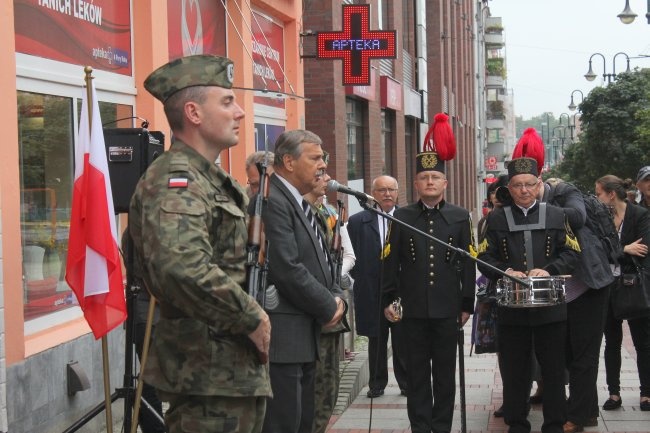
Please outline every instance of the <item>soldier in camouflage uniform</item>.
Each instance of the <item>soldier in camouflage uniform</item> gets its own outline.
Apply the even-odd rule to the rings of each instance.
[[[339,369],[341,334],[350,330],[345,323],[341,322],[335,326],[322,329],[319,346],[319,359],[316,364],[315,381],[315,409],[313,433],[325,433],[337,400],[340,378]],[[318,187],[303,197],[312,205],[312,210],[319,219],[320,226],[327,241],[327,245],[331,245],[334,234],[334,226],[337,222],[338,217],[334,211],[322,203],[327,188],[327,183],[331,178],[326,172],[320,179]],[[340,273],[348,277],[344,281],[349,281],[348,272],[353,268],[356,260],[346,228],[341,226],[340,235],[343,248],[343,264]],[[349,283],[347,287],[342,281],[341,289],[349,289]],[[325,151],[324,159],[326,164],[328,163],[328,156]]]
[[[136,265],[141,266],[146,286],[160,303],[160,318],[143,379],[157,388],[162,399],[170,404],[164,418],[169,432],[260,432],[265,414],[266,399],[271,393],[267,366],[260,361],[269,354],[270,322],[268,316],[244,290],[247,235],[245,213],[248,200],[239,184],[214,163],[221,151],[237,144],[239,125],[244,113],[232,93],[233,63],[225,58],[206,54],[176,59],[154,71],[145,81],[145,87],[153,96],[162,101],[174,138],[171,148],[154,161],[139,182],[131,202],[129,225],[135,248]]]

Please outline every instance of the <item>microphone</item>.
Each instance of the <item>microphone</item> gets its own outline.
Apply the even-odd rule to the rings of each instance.
[[[356,197],[359,201],[366,202],[370,201],[373,202],[375,201],[374,197],[359,191],[357,191],[339,183],[336,180],[332,179],[327,182],[327,191],[330,192],[334,192],[334,191],[349,195]]]

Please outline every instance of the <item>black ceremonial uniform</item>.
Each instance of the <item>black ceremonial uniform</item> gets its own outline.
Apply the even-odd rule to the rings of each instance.
[[[400,296],[403,308],[402,326],[404,330],[408,388],[407,405],[412,432],[449,432],[452,425],[455,391],[457,318],[460,310],[471,313],[473,309],[476,273],[474,261],[467,259],[457,262],[462,257],[456,257],[451,250],[436,242],[425,238],[394,222],[390,226],[386,253],[383,272],[383,306],[385,307]],[[457,248],[469,250],[472,244],[471,223],[467,210],[447,203],[443,200],[435,208],[429,209],[420,202],[396,210],[394,214],[396,218]]]
[[[500,307],[498,313],[499,320],[498,329],[504,391],[504,414],[510,433],[530,433],[530,424],[527,419],[527,405],[531,384],[531,370],[532,342],[534,337],[536,355],[542,366],[542,377],[544,381],[544,416],[543,433],[562,432],[566,417],[566,406],[564,388],[564,343],[566,336],[566,304],[553,306],[526,308]],[[488,215],[486,237],[479,247],[479,258],[484,261],[504,271],[509,268],[524,272],[533,268],[541,268],[553,275],[566,275],[571,273],[579,257],[579,244],[568,227],[562,209],[546,204],[544,227],[535,229],[540,220],[540,205],[537,201],[525,215],[522,209],[514,205],[496,209]],[[524,224],[531,228],[532,248],[532,257],[527,254],[523,231],[514,231],[509,228],[506,215],[507,209],[511,209],[513,220],[520,230]],[[500,279],[501,275],[480,264],[478,269],[489,278]]]

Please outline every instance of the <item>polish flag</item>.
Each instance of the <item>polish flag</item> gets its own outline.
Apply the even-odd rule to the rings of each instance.
[[[127,317],[121,264],[118,249],[116,225],[102,126],[96,92],[91,78],[87,82],[91,88],[92,126],[89,117],[87,92],[84,88],[79,129],[79,133],[75,153],[75,170],[66,272],[66,280],[75,294],[86,319],[96,339],[103,337],[111,330],[122,323]]]

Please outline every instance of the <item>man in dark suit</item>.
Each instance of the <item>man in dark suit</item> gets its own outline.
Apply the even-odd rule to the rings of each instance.
[[[407,385],[405,362],[400,347],[404,340],[399,334],[401,327],[399,323],[391,324],[384,316],[380,307],[381,275],[381,255],[387,233],[388,220],[367,209],[349,217],[348,230],[353,248],[357,256],[357,260],[351,274],[354,280],[354,298],[356,328],[358,335],[368,336],[369,383],[368,398],[374,398],[383,395],[388,381],[387,345],[390,328],[392,347],[393,369],[402,395],[406,395]],[[388,176],[379,176],[373,180],[371,193],[384,212],[392,216],[395,209],[398,195],[398,184],[395,178]]]
[[[579,258],[579,245],[569,226],[562,209],[537,201],[537,195],[541,184],[537,160],[524,157],[513,159],[508,166],[509,179],[508,188],[513,203],[488,213],[486,235],[479,248],[479,258],[509,275],[519,278],[534,277],[546,277],[571,274]],[[566,326],[567,308],[564,302],[531,308],[511,305],[507,303],[498,309],[498,331],[503,383],[504,417],[509,433],[530,433],[531,425],[527,418],[533,350],[540,365],[544,388],[543,412],[544,420],[541,431],[545,433],[563,433],[566,420],[566,405],[564,383]],[[479,263],[478,269],[490,279],[499,279],[502,275]]]
[[[263,432],[270,433],[312,432],[314,413],[314,375],[322,326],[332,326],[339,322],[345,312],[345,303],[341,298],[342,290],[334,283],[332,260],[323,241],[324,237],[314,222],[310,207],[302,197],[317,187],[326,167],[320,137],[308,131],[294,130],[283,132],[275,143],[275,172],[270,178],[269,198],[263,216],[268,247],[270,285],[266,292],[266,308],[271,321],[270,374],[274,398],[268,403]]]
[[[382,304],[386,318],[393,323],[400,320],[392,304],[400,296],[403,309],[402,331],[407,369],[407,410],[413,433],[450,432],[453,418],[455,391],[455,378],[458,319],[463,325],[474,310],[474,301],[476,270],[472,260],[462,260],[444,245],[421,236],[394,222],[389,227],[388,242],[384,249],[383,292]],[[395,210],[396,218],[453,246],[468,251],[472,246],[472,230],[469,214],[466,210],[448,203],[443,199],[447,184],[444,163],[434,152],[425,152],[418,155],[414,186],[420,197],[419,202]]]

